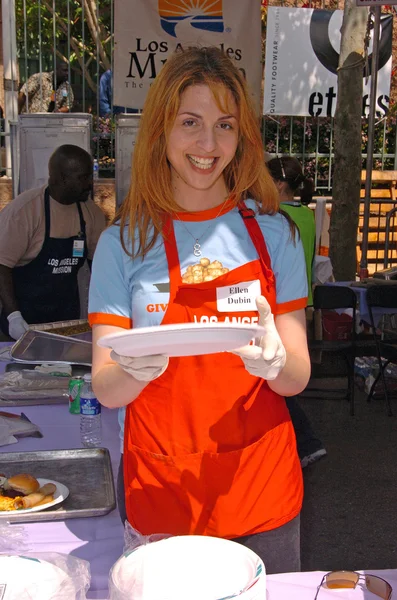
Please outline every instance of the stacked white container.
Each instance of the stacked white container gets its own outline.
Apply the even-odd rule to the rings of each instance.
[[[187,600],[230,600],[234,598],[241,600],[263,600],[266,596],[266,578],[265,567],[261,559],[253,552],[242,545],[232,541],[206,536],[175,536],[145,545],[124,554],[112,567],[109,580],[110,600]]]

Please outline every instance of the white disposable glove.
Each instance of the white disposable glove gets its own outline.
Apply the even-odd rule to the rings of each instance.
[[[260,377],[266,380],[274,380],[279,374],[284,367],[286,362],[286,352],[274,322],[274,318],[267,300],[262,296],[256,297],[256,303],[259,314],[259,325],[265,328],[265,335],[255,341],[255,345],[246,345],[231,352],[241,357],[248,372],[256,377]]]
[[[9,314],[7,318],[9,323],[9,334],[13,339],[17,340],[29,329],[29,325],[23,318],[20,311],[15,311]]]
[[[169,360],[167,356],[161,355],[154,355],[142,357],[129,357],[120,355],[113,351],[112,350],[110,357],[116,362],[128,373],[138,380],[148,382],[155,380],[163,374],[167,368]]]

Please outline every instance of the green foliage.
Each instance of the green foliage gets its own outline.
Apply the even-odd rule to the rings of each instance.
[[[71,69],[82,76],[85,70],[88,85],[92,90],[95,85],[92,80],[96,73],[98,59],[101,73],[109,67],[111,52],[111,8],[112,0],[102,0],[98,3],[94,0],[16,0],[17,47],[21,68],[21,81],[25,79],[25,61],[35,67],[41,53],[43,70],[53,69],[54,58],[54,50],[60,60],[70,63]]]

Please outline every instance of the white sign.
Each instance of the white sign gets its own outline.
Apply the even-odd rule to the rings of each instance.
[[[257,307],[255,301],[257,297],[261,295],[261,288],[259,279],[247,282],[242,282],[235,285],[217,288],[217,308],[218,312],[233,312],[256,311]]]
[[[115,39],[114,62],[114,104],[139,109],[143,107],[148,89],[168,57],[175,51],[192,46],[217,46],[223,49],[228,56],[243,73],[249,84],[259,112],[262,74],[261,53],[261,0],[116,0],[115,5],[115,22],[114,33]]]
[[[336,108],[337,80],[343,10],[330,11],[324,10],[283,7],[269,7],[267,19],[264,107],[263,114],[306,116],[333,116]],[[377,117],[383,116],[388,109],[390,89],[392,40],[392,15],[383,15],[381,19],[381,38],[379,44],[379,62],[377,96]],[[370,79],[367,85],[363,81],[363,116],[369,115]],[[372,41],[369,58],[371,66]]]

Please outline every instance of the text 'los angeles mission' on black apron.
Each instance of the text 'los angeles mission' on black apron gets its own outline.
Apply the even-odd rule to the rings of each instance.
[[[42,247],[38,255],[28,264],[13,269],[13,279],[18,308],[26,322],[30,324],[76,319],[80,317],[80,306],[78,284],[78,272],[85,262],[87,255],[86,230],[80,202],[76,202],[80,221],[80,230],[77,236],[66,238],[50,238],[50,202],[49,189],[46,188],[44,196],[45,220],[45,235]]]

